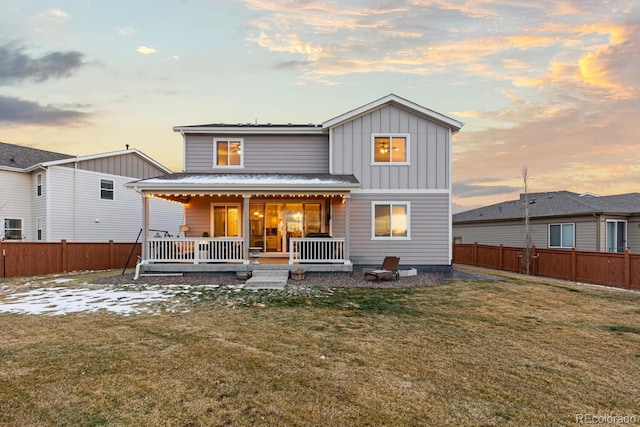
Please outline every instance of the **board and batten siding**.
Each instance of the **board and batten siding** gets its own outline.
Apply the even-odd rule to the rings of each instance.
[[[139,179],[146,179],[167,174],[166,172],[138,155],[134,151],[128,154],[117,155],[85,160],[77,162],[77,168],[83,170],[113,175],[128,177],[133,177]],[[74,168],[75,163],[67,163],[62,166],[70,168]]]
[[[0,238],[4,238],[4,219],[22,219],[22,233],[26,239],[30,239],[32,232],[31,209],[32,211],[32,179],[31,174],[0,170],[0,225],[1,231]]]
[[[402,194],[395,193],[353,193],[350,202],[350,258],[355,265],[380,265],[386,256],[399,256],[401,265],[426,266],[450,266],[450,217],[449,210],[450,202],[448,193],[410,193]],[[379,240],[372,239],[372,202],[386,202],[410,202],[410,240],[395,240],[391,239]]]
[[[217,172],[222,173],[329,173],[329,152],[327,135],[248,135],[244,136],[232,135],[194,135],[190,134],[186,136],[185,149],[185,172],[194,173],[200,172],[205,173]],[[214,138],[243,139],[244,143],[242,148],[244,159],[244,167],[240,168],[220,167],[214,167]]]
[[[450,132],[449,128],[393,105],[387,105],[331,129],[331,165],[333,174],[354,174],[364,189],[415,190],[448,190],[450,186]],[[372,151],[372,135],[387,133],[409,134],[409,157],[410,165],[371,165]]]
[[[141,228],[142,218],[142,205],[141,196],[134,190],[124,187],[125,183],[132,181],[137,178],[112,175],[60,166],[49,168],[50,190],[50,241],[63,240],[85,242],[103,242],[111,240],[118,242],[134,242]],[[149,228],[163,230],[177,234],[183,219],[183,205],[155,199],[150,199],[150,223]],[[104,200],[100,198],[100,179],[106,179],[114,181],[114,200]]]

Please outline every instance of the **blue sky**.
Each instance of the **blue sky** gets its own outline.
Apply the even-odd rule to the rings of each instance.
[[[171,131],[172,126],[218,122],[277,122],[320,123],[391,92],[466,123],[454,140],[454,207],[459,210],[516,198],[523,188],[521,173],[523,164],[528,166],[530,191],[566,190],[610,194],[638,191],[640,164],[638,121],[640,110],[640,0],[540,0],[535,2],[504,0],[353,0],[349,1],[201,0],[125,1],[85,0],[0,0],[0,137],[2,141],[79,155],[118,150],[129,143],[174,170],[182,169],[182,138]]]

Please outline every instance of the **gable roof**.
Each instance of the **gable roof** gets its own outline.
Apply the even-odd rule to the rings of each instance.
[[[172,173],[172,171],[139,150],[133,148],[129,149],[110,152],[80,156],[71,156],[73,157],[58,160],[54,160],[42,163],[43,166],[53,166],[62,164],[79,162],[104,158],[107,157],[114,157],[124,155],[135,154],[164,172],[168,174]]]
[[[73,156],[65,154],[24,146],[0,142],[0,167],[4,167],[14,169],[27,169],[38,164],[50,161],[73,158]]]
[[[145,154],[135,148],[117,151],[81,156],[76,156],[18,145],[0,142],[0,169],[10,170],[22,172],[30,172],[40,166],[45,167],[97,159],[108,157],[114,157],[123,155],[134,154],[153,165],[165,173],[170,174],[172,171]]]
[[[326,121],[322,124],[323,128],[330,128],[338,125],[386,105],[389,104],[395,105],[440,123],[452,129],[453,134],[457,132],[463,127],[464,123],[458,121],[442,114],[434,111],[394,94],[390,94],[386,96],[345,113]]]
[[[610,214],[629,215],[640,212],[640,193],[634,193],[606,196],[598,196],[588,193],[582,194],[566,191],[534,193],[528,194],[529,218],[581,215],[602,214]],[[459,213],[453,215],[453,223],[476,222],[523,219],[525,215],[525,195],[521,194],[519,200],[508,201]]]
[[[326,121],[320,125],[316,124],[261,124],[243,123],[233,124],[218,123],[197,125],[177,126],[173,127],[173,132],[188,133],[215,133],[238,134],[326,134],[329,128],[333,127],[388,104],[395,105],[419,115],[442,124],[452,129],[453,134],[458,132],[464,124],[454,119],[393,94],[386,96]]]

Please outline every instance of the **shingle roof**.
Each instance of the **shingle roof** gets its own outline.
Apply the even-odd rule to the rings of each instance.
[[[577,215],[588,215],[594,213],[613,213],[626,215],[640,212],[640,193],[632,193],[608,196],[582,195],[567,191],[558,191],[554,192],[534,193],[528,194],[529,218]],[[501,220],[525,218],[525,197],[522,193],[519,200],[508,201],[459,213],[453,215],[453,223]]]
[[[138,181],[136,182],[148,184],[161,184],[166,183],[196,185],[250,185],[254,184],[275,185],[355,185],[359,183],[354,175],[338,175],[311,173],[307,174],[303,173],[291,173],[287,174],[271,173],[175,173]]]
[[[43,162],[72,158],[73,156],[65,154],[54,152],[23,146],[1,142],[0,143],[0,166],[10,167],[20,169],[25,169]]]

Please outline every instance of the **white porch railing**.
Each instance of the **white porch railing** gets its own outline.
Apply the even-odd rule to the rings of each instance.
[[[244,262],[244,240],[241,236],[240,238],[152,238],[147,240],[147,252],[146,261],[150,263],[177,262],[186,262],[197,264],[204,262]]]
[[[303,263],[347,263],[345,256],[345,245],[346,239],[342,238],[291,238],[289,252],[289,265],[296,262]]]

